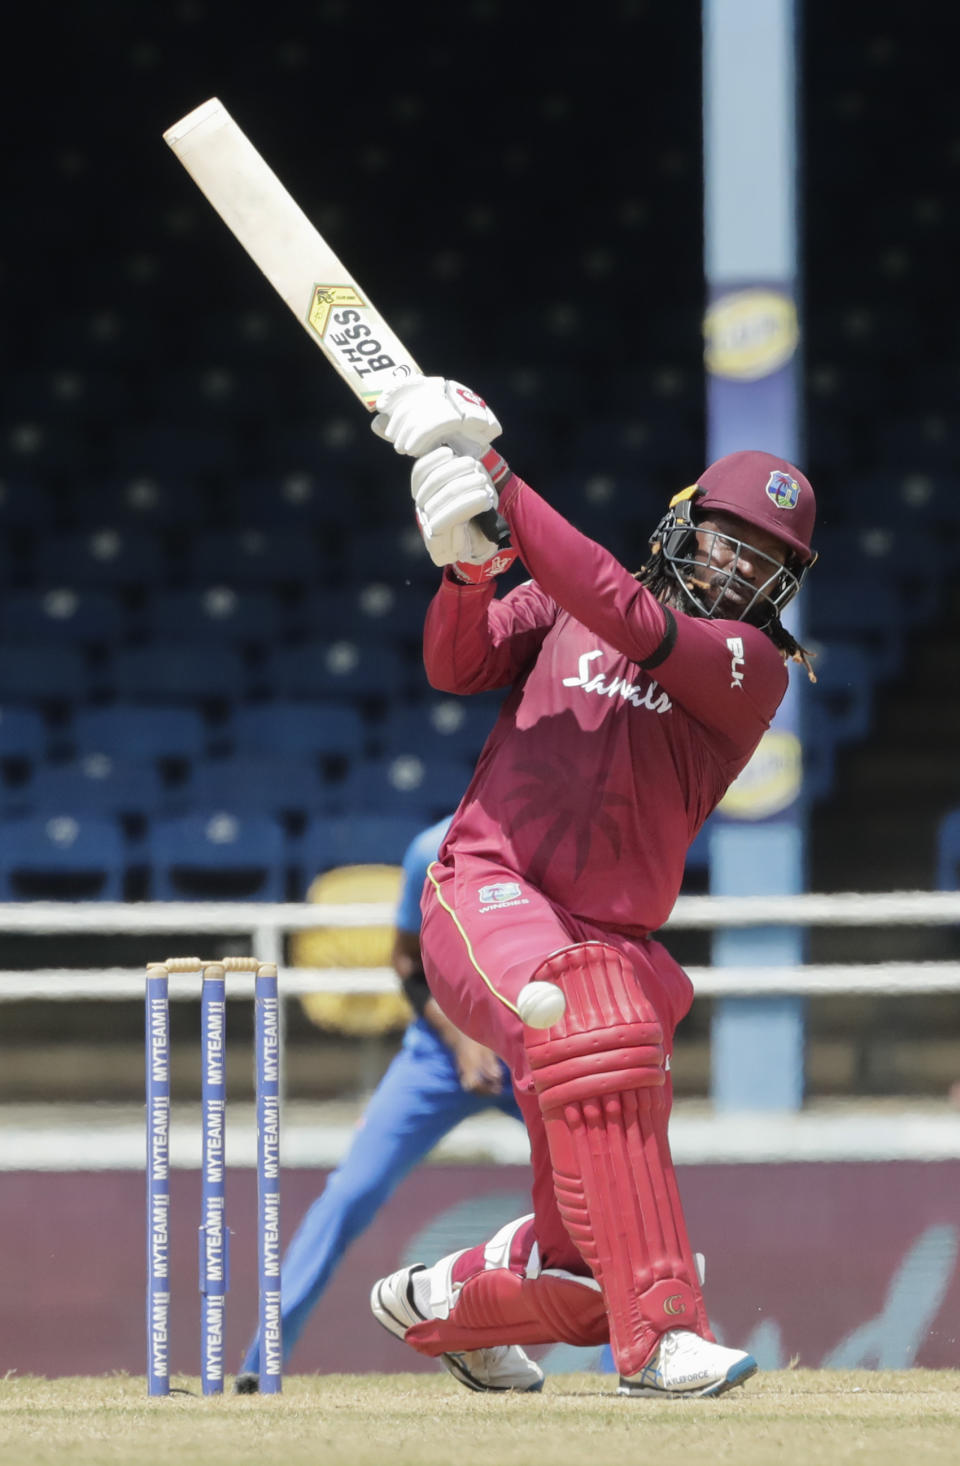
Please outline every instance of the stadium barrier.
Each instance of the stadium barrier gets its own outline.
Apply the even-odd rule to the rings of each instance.
[[[281,965],[281,995],[291,998],[309,993],[372,994],[396,991],[396,976],[389,967],[312,968],[284,966],[284,937],[308,929],[391,924],[394,910],[383,903],[314,904],[298,903],[81,903],[0,903],[0,934],[153,935],[166,938],[168,947],[180,934],[245,937],[253,957]],[[775,897],[680,897],[663,932],[776,926],[836,927],[960,926],[960,892],[921,892],[805,894]],[[874,962],[790,966],[687,967],[698,997],[867,994],[892,996],[960,991],[960,961]],[[144,969],[38,968],[0,971],[0,1001],[51,999],[127,1000],[143,995]],[[187,979],[171,979],[171,998],[196,997],[197,987]],[[230,984],[230,995],[241,996],[247,991],[242,973]]]

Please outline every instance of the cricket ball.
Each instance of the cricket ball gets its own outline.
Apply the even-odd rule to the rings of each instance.
[[[566,1007],[566,1000],[563,991],[555,983],[542,981],[532,981],[521,990],[517,999],[517,1010],[523,1022],[530,1027],[541,1029],[551,1027],[563,1018]]]

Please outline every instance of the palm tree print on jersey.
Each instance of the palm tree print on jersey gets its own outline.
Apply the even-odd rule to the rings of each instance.
[[[504,797],[509,802],[517,802],[510,816],[511,830],[517,832],[534,823],[546,821],[546,826],[532,855],[525,863],[526,875],[536,885],[543,881],[561,845],[570,843],[572,835],[575,861],[574,878],[578,878],[587,866],[595,835],[601,835],[607,846],[602,858],[619,860],[621,852],[620,826],[614,812],[630,807],[632,801],[625,796],[608,792],[600,794],[583,779],[573,759],[556,754],[551,762],[541,761],[517,764],[517,773],[527,778]]]

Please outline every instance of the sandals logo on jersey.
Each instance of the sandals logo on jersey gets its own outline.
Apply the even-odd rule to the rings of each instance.
[[[521,886],[516,882],[497,882],[480,887],[478,894],[480,914],[493,910],[501,910],[508,907],[529,903],[528,899],[523,897]]]
[[[778,508],[786,510],[795,509],[799,500],[800,490],[797,481],[783,471],[772,471],[765,487],[766,494]]]

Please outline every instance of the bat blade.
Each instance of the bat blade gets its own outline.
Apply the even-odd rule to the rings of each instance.
[[[163,137],[192,179],[310,336],[358,398],[371,410],[380,393],[404,378],[421,372],[415,360],[378,312],[370,300],[219,100],[210,98],[164,132]]]

